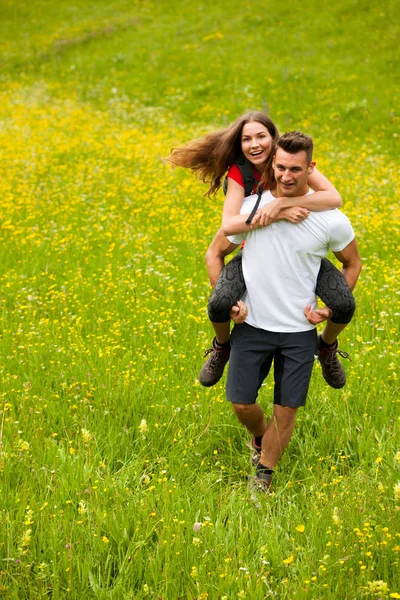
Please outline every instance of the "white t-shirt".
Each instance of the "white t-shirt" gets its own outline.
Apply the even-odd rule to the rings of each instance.
[[[329,249],[335,252],[343,250],[354,238],[354,232],[348,218],[337,209],[318,212],[311,212],[308,218],[297,225],[283,219],[268,226],[247,233],[229,236],[230,242],[238,244],[247,239],[243,251],[243,272],[247,290],[243,299],[248,308],[247,323],[252,326],[274,332],[298,332],[312,330],[315,326],[308,322],[303,313],[304,308],[309,304],[316,306],[315,288],[321,260],[327,255]],[[249,214],[258,196],[254,195],[245,198],[240,214]],[[274,199],[270,191],[263,193],[260,204],[260,208]]]

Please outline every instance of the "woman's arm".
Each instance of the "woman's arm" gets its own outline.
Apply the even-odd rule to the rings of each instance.
[[[249,215],[240,213],[244,198],[244,188],[238,183],[229,177],[227,178],[228,185],[224,205],[222,219],[222,230],[225,236],[251,231],[257,223],[259,216],[259,212],[256,213],[252,221],[252,226],[246,225],[246,221]]]
[[[283,197],[279,198],[280,201],[283,208],[289,208],[295,206],[300,206],[316,212],[342,207],[342,200],[340,194],[329,180],[315,168],[314,168],[308,179],[308,185],[314,190],[314,194],[291,198]]]
[[[306,205],[302,202],[301,205],[310,210],[319,211],[328,210],[342,207],[342,199],[340,194],[332,183],[316,168],[314,168],[308,179],[308,185],[313,189],[315,193],[309,196],[313,196],[313,200],[310,199],[310,205]]]
[[[274,221],[280,210],[297,206],[300,206],[316,212],[342,207],[342,200],[340,194],[329,180],[315,168],[308,178],[308,184],[315,192],[315,193],[297,197],[279,197],[265,206],[261,209],[258,224],[260,226],[268,225]]]

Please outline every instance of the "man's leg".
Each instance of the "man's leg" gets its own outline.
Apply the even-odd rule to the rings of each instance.
[[[227,383],[227,399],[232,402],[233,411],[239,420],[253,436],[252,443],[258,463],[263,436],[267,428],[267,425],[262,408],[256,402],[259,389],[270,370],[279,334],[262,330],[245,324],[234,327],[232,334],[232,348]],[[268,487],[271,479],[270,476],[267,482]]]
[[[274,409],[273,416],[268,425],[262,439],[262,451],[255,479],[255,483],[261,488],[268,491],[270,487],[273,471],[289,442],[294,428],[297,409],[305,404],[314,361],[314,355],[316,340],[316,334],[315,329],[307,332],[279,334],[279,346],[274,355],[274,376],[275,380],[274,399]]]
[[[260,461],[267,469],[274,470],[280,458],[287,446],[289,442],[294,428],[297,409],[284,406],[275,405],[273,415],[266,428],[262,441],[262,449]]]
[[[261,463],[269,469],[273,470],[287,446],[289,442],[294,428],[297,409],[283,406],[275,405],[273,415],[268,424],[265,419],[264,413],[259,404],[256,403],[251,405],[233,404],[233,409],[238,419],[248,430],[255,437],[262,437]]]
[[[254,437],[262,437],[267,429],[267,423],[265,419],[264,412],[258,403],[250,404],[245,404],[233,403],[232,406],[234,412],[238,419]]]
[[[261,438],[266,430],[267,425],[262,408],[256,402],[259,390],[270,370],[272,363],[277,335],[245,324],[236,325],[232,332],[232,341],[231,356],[226,388],[227,398],[232,404],[233,411],[238,419],[254,437]]]

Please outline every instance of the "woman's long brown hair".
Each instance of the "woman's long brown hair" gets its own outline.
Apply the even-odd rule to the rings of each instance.
[[[216,193],[220,187],[224,176],[228,169],[234,164],[241,153],[241,138],[243,126],[251,122],[258,122],[265,126],[271,135],[273,142],[270,155],[261,178],[261,183],[265,189],[270,189],[274,184],[272,162],[275,149],[275,144],[279,136],[278,130],[273,122],[265,113],[258,111],[249,111],[239,117],[228,127],[219,131],[208,134],[199,139],[190,142],[183,147],[173,148],[169,157],[164,160],[175,167],[179,166],[191,171],[203,182],[209,184],[209,188],[205,195],[210,196]]]

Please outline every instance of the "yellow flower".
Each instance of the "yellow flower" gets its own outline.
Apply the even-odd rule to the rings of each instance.
[[[102,538],[103,543],[108,544],[109,542],[109,541],[108,537],[104,535]]]
[[[30,446],[28,442],[21,439],[18,442],[18,449],[20,452],[24,452],[28,451]]]
[[[93,438],[93,436],[87,429],[83,428],[81,430],[82,439],[84,443],[88,444]]]
[[[199,546],[201,543],[201,542],[200,538],[196,537],[193,537],[192,540],[193,545],[195,546]]]
[[[215,39],[223,39],[224,37],[224,36],[221,32],[218,32],[203,36],[203,40],[206,41],[212,40]]]
[[[395,500],[398,501],[400,500],[400,482],[398,482],[394,487],[394,492]]]
[[[192,566],[191,572],[190,575],[193,579],[196,579],[198,575],[198,570],[196,566]]]
[[[368,590],[373,593],[386,593],[389,591],[388,584],[385,582],[381,580],[376,580],[372,582],[368,582]]]
[[[296,526],[296,531],[297,531],[301,533],[303,533],[305,531],[305,527],[304,524],[298,524],[300,525]]]
[[[145,435],[148,431],[148,427],[147,422],[145,419],[142,419],[140,424],[139,426],[139,430],[142,436],[146,436]]]
[[[20,545],[22,548],[28,546],[29,546],[31,539],[31,535],[32,531],[31,529],[27,529],[23,535],[21,539]]]
[[[337,507],[334,507],[333,514],[332,512],[332,517],[333,523],[337,526],[341,525],[341,521]]]
[[[295,556],[291,555],[289,557],[283,560],[283,563],[287,565],[289,565],[293,563],[294,561],[294,557]]]
[[[383,461],[383,457],[381,456],[380,456],[376,458],[375,463],[379,463],[378,464],[382,462]]]

